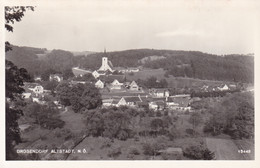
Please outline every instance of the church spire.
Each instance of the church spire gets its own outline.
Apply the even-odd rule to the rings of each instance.
[[[106,55],[106,48],[104,46],[104,52]]]

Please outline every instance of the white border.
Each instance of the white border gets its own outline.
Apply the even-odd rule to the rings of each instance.
[[[19,167],[20,168],[33,168],[40,167],[44,168],[49,167],[62,167],[66,168],[77,167],[118,168],[125,167],[129,168],[136,167],[150,167],[154,168],[163,167],[176,167],[180,168],[187,167],[193,167],[198,168],[203,167],[207,168],[214,167],[219,167],[224,168],[233,167],[254,168],[259,166],[259,154],[257,149],[259,149],[258,140],[259,142],[259,134],[257,131],[259,127],[258,121],[259,115],[259,107],[257,102],[260,102],[258,97],[259,89],[259,79],[257,75],[260,69],[259,65],[260,43],[260,8],[258,0],[237,0],[241,3],[246,5],[250,4],[250,7],[254,6],[255,9],[259,9],[255,13],[259,21],[255,23],[255,29],[256,33],[255,40],[255,102],[256,105],[255,110],[255,118],[256,116],[255,125],[256,130],[255,133],[256,138],[255,140],[256,144],[255,145],[255,160],[251,161],[5,161],[5,130],[4,126],[5,120],[5,100],[4,95],[5,91],[4,76],[4,72],[5,60],[3,56],[5,55],[4,48],[5,36],[3,36],[6,32],[4,28],[4,13],[3,6],[22,5],[29,5],[33,6],[44,5],[49,5],[52,3],[59,3],[62,5],[69,7],[70,3],[76,4],[83,3],[90,3],[94,1],[66,0],[55,0],[57,1],[45,0],[39,1],[33,0],[4,0],[4,2],[1,1],[1,6],[0,10],[1,16],[1,26],[0,33],[1,43],[0,47],[1,51],[0,68],[1,83],[0,81],[1,93],[0,104],[1,110],[0,141],[0,167],[9,168]],[[199,4],[203,3],[203,0],[189,0],[190,3]],[[153,2],[156,0],[141,0],[141,3],[146,3]],[[128,3],[131,1],[121,1],[116,0],[116,3]],[[163,6],[164,1],[163,0],[155,2]],[[96,0],[100,3],[107,3],[106,1],[102,0]],[[224,3],[227,1],[233,1],[231,0],[219,0]],[[183,1],[177,0],[177,4],[181,4]],[[115,2],[115,0],[110,0],[110,2]],[[215,3],[217,0],[212,1],[210,2]]]

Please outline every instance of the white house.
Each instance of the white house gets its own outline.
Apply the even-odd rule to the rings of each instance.
[[[121,83],[116,79],[111,83],[110,88],[111,89],[121,89],[123,84],[124,83]]]
[[[100,75],[95,69],[94,73],[93,71],[92,74],[94,77],[95,78],[97,79]]]
[[[31,92],[25,92],[23,93],[22,94],[23,98],[26,99],[30,98],[32,94]]]
[[[99,80],[95,83],[95,87],[100,88],[104,88],[104,83],[100,80]]]
[[[217,88],[221,91],[224,91],[229,90],[229,87],[225,84],[224,86],[220,87]]]
[[[50,82],[51,81],[55,80],[55,81],[59,82],[63,81],[63,76],[60,74],[51,74],[49,77]]]
[[[129,89],[133,91],[138,91],[139,89],[139,87],[135,81],[132,81],[130,85]]]
[[[36,83],[26,83],[25,82],[24,87],[32,91],[37,94],[42,94],[44,91],[44,89],[40,84]]]
[[[110,99],[102,99],[102,105],[103,107],[107,107],[112,106],[113,99],[109,98]]]
[[[163,110],[166,106],[165,102],[161,100],[157,101],[152,101],[148,103],[150,109],[157,110]]]
[[[134,96],[132,97],[122,97],[118,103],[118,106],[137,106],[138,104],[136,103],[141,102],[142,102],[141,98],[138,96]]]
[[[156,88],[154,89],[150,89],[150,94],[155,97],[169,97],[169,90],[164,88]]]

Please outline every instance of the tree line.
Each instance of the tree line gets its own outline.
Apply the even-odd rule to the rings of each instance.
[[[98,69],[101,65],[102,61],[102,57],[108,57],[109,61],[111,61],[115,67],[135,67],[142,66],[155,69],[160,68],[164,68],[166,71],[165,77],[171,75],[177,77],[186,77],[202,79],[226,81],[250,83],[253,83],[254,79],[254,57],[236,54],[230,55],[225,55],[221,56],[194,51],[163,50],[143,49],[129,50],[112,52],[102,53],[94,53],[87,56],[81,55],[75,57],[71,52],[62,50],[54,50],[44,56],[35,55],[46,51],[46,49],[39,49],[13,46],[13,51],[7,52],[6,57],[7,59],[12,61],[20,67],[26,68],[31,75],[41,75],[45,70],[54,69],[59,72],[63,73],[65,70],[70,69],[75,66],[85,69],[94,70]],[[141,59],[153,55],[162,56],[166,57],[165,59],[149,60],[144,63],[139,62]]]

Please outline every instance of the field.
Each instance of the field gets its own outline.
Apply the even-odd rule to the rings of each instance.
[[[206,143],[209,149],[215,153],[216,160],[250,160],[254,159],[254,150],[253,143],[248,140],[235,140],[223,138],[206,138]],[[241,149],[247,151],[245,150],[250,150],[250,153],[242,153],[238,151],[241,150]]]
[[[160,69],[145,69],[135,73],[131,74],[127,73],[126,75],[126,79],[130,81],[135,80],[141,79],[144,80],[152,76],[155,76],[158,80],[165,79],[167,80],[168,84],[169,87],[174,88],[181,88],[185,87],[194,88],[200,87],[204,85],[215,86],[215,85],[219,86],[224,83],[222,81],[204,80],[191,78],[179,77],[174,77],[170,75],[169,75],[168,79],[164,76],[165,72],[162,68]],[[230,83],[228,82],[227,82],[225,83]]]

